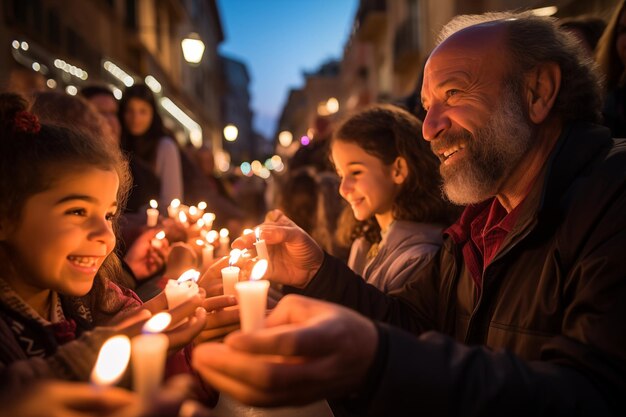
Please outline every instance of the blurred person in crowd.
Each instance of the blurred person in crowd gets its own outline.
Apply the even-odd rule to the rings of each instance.
[[[604,124],[610,128],[614,137],[626,137],[626,52],[626,18],[625,7],[626,1],[621,0],[617,5],[598,43],[596,51],[596,60],[604,79],[605,97],[604,112]]]
[[[442,244],[442,233],[444,226],[449,226],[456,217],[456,212],[448,202],[443,199],[440,190],[441,179],[437,172],[437,159],[420,136],[421,123],[409,113],[393,105],[378,105],[352,115],[342,122],[333,134],[330,146],[332,159],[341,181],[339,193],[350,205],[356,219],[366,224],[367,233],[357,238],[352,245],[348,266],[371,284],[385,292],[401,288],[407,279],[414,275],[432,259]]]
[[[198,170],[198,184],[196,196],[192,201],[204,201],[209,205],[205,211],[214,213],[216,217],[214,228],[220,228],[225,227],[234,234],[239,234],[243,229],[243,224],[245,216],[244,211],[236,203],[226,187],[222,178],[216,175],[214,155],[210,147],[205,144],[199,148],[193,148],[189,150],[190,154],[190,160],[195,162]]]
[[[153,92],[144,84],[135,84],[126,89],[122,98],[119,111],[122,128],[121,145],[123,150],[127,152],[131,160],[138,160],[149,167],[152,177],[149,182],[141,178],[134,178],[132,193],[137,192],[146,206],[150,199],[156,199],[161,207],[167,207],[174,198],[184,201],[183,186],[183,171],[181,161],[181,152],[177,143],[165,127],[158,110]],[[159,184],[158,193],[152,195],[156,190],[152,189],[155,178]],[[138,208],[128,207],[132,210]]]
[[[452,202],[468,205],[458,221],[446,231],[440,253],[402,288],[387,295],[366,283],[339,261],[323,253],[313,240],[281,213],[270,212],[260,235],[267,242],[271,264],[265,277],[327,302],[285,296],[267,319],[267,329],[227,337],[224,344],[205,344],[195,347],[194,365],[205,379],[241,401],[255,405],[300,404],[326,397],[342,397],[357,413],[371,415],[623,415],[626,410],[626,302],[626,256],[626,141],[612,138],[609,129],[599,125],[602,99],[598,74],[576,41],[552,19],[527,12],[458,16],[443,28],[440,40],[427,63],[421,97],[427,113],[421,131],[440,161],[444,192]],[[255,238],[246,235],[233,243],[234,248],[251,247]],[[343,303],[348,309],[326,302]]]
[[[106,121],[116,141],[119,141],[121,133],[121,126],[118,113],[119,113],[119,108],[118,101],[110,88],[102,85],[92,84],[80,89],[80,95],[86,99]]]
[[[313,237],[318,244],[327,252],[342,259],[347,260],[349,245],[342,245],[335,236],[341,211],[346,204],[340,198],[336,198],[339,181],[336,175],[329,172],[316,173],[312,167],[289,171],[281,180],[277,188],[276,207],[281,210],[301,228]]]

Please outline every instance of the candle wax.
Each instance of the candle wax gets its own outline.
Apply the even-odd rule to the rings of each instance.
[[[238,282],[235,286],[237,293],[240,310],[240,316],[241,330],[245,333],[260,329],[264,327],[265,317],[267,302],[267,295],[269,287],[269,281],[265,280],[252,280],[250,281]]]
[[[235,285],[238,281],[239,276],[240,268],[233,266],[229,266],[222,269],[221,271],[223,283],[223,291],[224,295],[236,295]]]

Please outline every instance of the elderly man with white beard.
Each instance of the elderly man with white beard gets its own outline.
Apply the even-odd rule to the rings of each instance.
[[[574,40],[557,28],[553,20],[525,14],[500,13],[456,18],[443,29],[441,40],[427,62],[421,96],[426,113],[422,133],[440,159],[444,193],[453,202],[468,205],[458,221],[445,232],[444,244],[437,257],[402,289],[387,295],[368,285],[339,261],[322,252],[303,231],[280,213],[272,212],[261,227],[271,261],[269,279],[291,286],[301,294],[346,306],[294,295],[284,297],[267,319],[267,328],[248,334],[231,334],[224,343],[197,346],[193,363],[205,380],[242,401],[259,405],[298,404],[321,398],[342,398],[355,414],[400,416],[411,415],[622,415],[626,410],[626,215],[626,141],[612,139],[608,130],[598,125],[601,105],[599,83],[593,68]],[[245,236],[234,244],[239,247],[252,246],[253,237]]]

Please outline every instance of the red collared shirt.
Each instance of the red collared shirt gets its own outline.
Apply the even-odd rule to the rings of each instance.
[[[457,223],[451,226],[447,231],[456,243],[463,245],[462,251],[465,263],[477,287],[482,288],[482,276],[485,269],[493,259],[508,234],[512,229],[519,215],[521,204],[509,213],[500,203],[497,198],[492,198],[491,203],[487,202],[474,206],[468,206]]]

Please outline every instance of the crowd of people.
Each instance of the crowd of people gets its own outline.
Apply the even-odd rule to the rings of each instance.
[[[297,406],[327,400],[335,416],[370,415],[622,415],[626,409],[622,396],[626,391],[626,256],[626,153],[624,99],[626,56],[626,1],[621,1],[600,37],[597,20],[560,21],[521,11],[455,17],[443,29],[425,64],[418,91],[406,107],[382,103],[354,112],[335,124],[320,118],[314,148],[302,148],[293,158],[284,177],[277,179],[275,206],[261,219],[251,218],[215,175],[211,148],[203,148],[192,154],[180,147],[161,119],[152,92],[144,85],[129,86],[120,103],[106,87],[90,85],[79,98],[52,91],[25,96],[0,93],[0,334],[0,416],[78,415],[137,416],[212,415],[221,395],[254,407]],[[100,348],[111,335],[138,336],[150,317],[168,310],[173,323],[163,331],[169,344],[162,385],[148,402],[130,390],[134,382],[128,372],[115,387],[89,387]],[[249,280],[260,257],[269,263],[265,277],[272,282],[264,328],[239,332],[239,300],[222,285],[223,267],[240,267],[240,280]],[[197,293],[175,307],[167,293],[167,284],[189,269],[201,271]],[[215,231],[227,227],[234,239]],[[261,239],[267,246],[267,254],[258,249]]]

